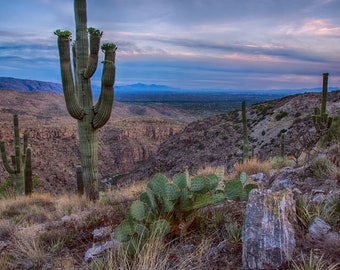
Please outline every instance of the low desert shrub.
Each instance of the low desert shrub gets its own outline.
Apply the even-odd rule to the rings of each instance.
[[[332,196],[328,196],[325,200],[317,202],[313,202],[308,196],[302,195],[298,197],[296,203],[296,207],[297,217],[299,222],[303,229],[307,229],[311,223],[317,216],[329,224],[335,229],[339,229],[340,217],[340,198],[339,194],[335,194]]]
[[[333,117],[332,125],[331,126],[324,135],[320,137],[319,144],[322,148],[323,147],[331,146],[332,145],[340,142],[340,116],[335,116],[337,117]]]
[[[285,167],[288,166],[287,158],[285,157],[276,156],[274,157],[270,160],[270,163],[273,169],[280,169]]]
[[[336,173],[336,169],[335,166],[329,159],[325,158],[316,158],[311,161],[309,168],[310,176],[318,180],[323,181],[330,177],[334,177]]]

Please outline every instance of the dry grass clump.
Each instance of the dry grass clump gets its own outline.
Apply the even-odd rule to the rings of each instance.
[[[89,269],[112,269],[131,270],[138,269],[142,270],[157,269],[168,269],[167,265],[169,258],[169,250],[168,246],[163,239],[157,238],[151,238],[149,242],[145,246],[141,252],[133,259],[129,259],[129,257],[123,249],[114,250],[108,253],[107,256],[93,260],[90,264]]]
[[[112,189],[111,189],[107,192],[101,193],[100,196],[100,201],[105,204],[108,205],[116,205],[123,204],[127,206],[126,203],[135,200],[140,194],[146,190],[147,182],[148,181],[131,181],[133,182],[125,183],[121,184]]]
[[[58,216],[61,217],[67,215],[75,214],[89,209],[93,208],[94,204],[94,203],[89,200],[84,196],[81,197],[75,194],[65,194],[56,198],[55,201],[56,213],[58,213]]]
[[[42,223],[54,218],[51,214],[55,209],[53,199],[50,195],[46,194],[37,193],[32,195],[31,197],[25,196],[4,200],[0,200],[0,218],[10,220],[15,224],[20,224],[25,223],[29,224]]]
[[[12,250],[11,254],[13,255],[13,259],[17,267],[21,269],[37,269],[41,268],[44,263],[48,261],[49,257],[42,244],[39,240],[36,239],[34,233],[29,233],[26,229],[25,233],[21,232],[16,233],[14,242],[11,248]]]
[[[239,177],[242,172],[246,172],[247,175],[251,175],[256,174],[262,172],[260,173],[268,174],[272,167],[271,166],[270,162],[266,160],[267,161],[262,161],[256,158],[251,158],[253,159],[249,159],[242,162],[237,163],[234,165],[236,177]]]
[[[312,160],[309,166],[310,175],[318,180],[323,181],[326,179],[331,178],[335,178],[337,172],[336,167],[329,159],[325,158],[317,158],[313,160]]]
[[[213,174],[218,175],[225,169],[222,167],[218,167],[206,166],[201,168],[197,171],[197,173],[195,174],[200,175],[204,175]]]
[[[7,241],[11,239],[14,231],[14,227],[12,223],[8,220],[5,220],[1,219],[0,222],[0,241]]]

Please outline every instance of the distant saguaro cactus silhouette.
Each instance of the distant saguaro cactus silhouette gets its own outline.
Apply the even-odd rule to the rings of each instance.
[[[312,120],[317,132],[321,135],[323,135],[331,126],[333,118],[328,115],[326,111],[327,96],[328,86],[328,73],[324,73],[323,76],[323,83],[322,94],[321,109],[321,111],[319,107],[315,107],[314,111],[314,115],[312,115]]]
[[[246,109],[246,103],[244,100],[242,103],[242,114],[243,132],[243,161],[249,159],[249,147],[248,130],[247,126]]]
[[[31,149],[28,145],[28,137],[27,133],[24,133],[23,146],[23,152],[21,152],[19,130],[19,126],[18,115],[13,115],[14,133],[14,155],[11,156],[12,168],[9,163],[6,155],[5,145],[3,141],[0,141],[0,150],[5,170],[9,173],[15,185],[16,194],[21,195],[28,195],[32,193],[32,176],[31,153]]]
[[[74,6],[76,29],[76,39],[72,47],[74,76],[72,73],[70,51],[71,31],[66,31],[56,30],[55,33],[58,37],[58,43],[63,89],[67,109],[70,115],[78,121],[78,129],[80,144],[81,162],[85,193],[88,198],[95,201],[99,196],[98,187],[98,153],[97,130],[106,124],[110,117],[114,98],[114,92],[113,87],[115,80],[115,65],[116,45],[112,43],[103,44],[101,48],[105,54],[104,64],[102,76],[100,97],[96,104],[93,104],[93,99],[90,79],[96,71],[98,60],[98,54],[102,32],[94,28],[87,28],[87,23],[86,0],[74,0]]]

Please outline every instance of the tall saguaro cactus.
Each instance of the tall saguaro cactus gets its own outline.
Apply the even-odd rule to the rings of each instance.
[[[72,74],[70,51],[71,32],[58,30],[54,32],[58,37],[58,44],[63,88],[66,105],[69,114],[78,121],[78,128],[80,147],[82,169],[85,193],[88,198],[95,201],[98,197],[98,153],[97,130],[106,124],[110,117],[114,98],[114,92],[113,87],[115,79],[115,63],[116,45],[112,43],[103,44],[101,48],[105,54],[101,85],[101,90],[99,100],[94,105],[90,80],[96,70],[98,62],[98,56],[102,32],[97,29],[91,28],[87,28],[87,23],[86,0],[75,0],[74,5],[76,32],[76,38],[72,47],[73,59],[73,66],[74,74]]]
[[[327,96],[328,86],[328,73],[324,73],[323,76],[323,83],[322,94],[321,109],[321,111],[319,107],[315,107],[314,111],[314,115],[312,115],[312,117],[313,123],[317,131],[320,135],[322,135],[331,127],[332,121],[334,119],[327,114],[326,109]]]
[[[248,130],[247,126],[246,109],[246,102],[244,101],[242,101],[242,114],[243,132],[243,141],[244,139],[243,146],[243,161],[249,159],[249,147]]]
[[[5,145],[3,141],[0,141],[0,150],[3,162],[5,169],[10,175],[14,182],[17,195],[22,195],[24,194],[29,195],[32,191],[32,178],[31,155],[31,149],[28,145],[28,137],[27,133],[24,133],[23,148],[23,153],[21,153],[19,130],[18,115],[13,115],[14,133],[14,155],[11,156],[12,168],[6,156]]]

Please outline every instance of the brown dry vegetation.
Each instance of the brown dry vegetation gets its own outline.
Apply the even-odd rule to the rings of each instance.
[[[93,244],[92,231],[97,228],[108,226],[113,230],[124,219],[126,210],[141,192],[145,190],[147,181],[142,181],[118,186],[101,194],[100,200],[94,203],[72,194],[67,194],[55,196],[45,193],[35,193],[30,197],[19,197],[0,200],[0,269],[146,269],[242,269],[242,227],[246,202],[229,201],[217,207],[209,207],[202,209],[186,235],[180,237],[169,235],[163,239],[152,239],[135,259],[129,259],[122,249],[113,250],[103,257],[88,263],[84,263],[84,254]],[[329,239],[317,243],[304,237],[308,225],[314,217],[319,216],[332,225],[332,229],[339,232],[340,228],[339,208],[340,202],[339,196],[334,196],[330,201],[313,204],[308,201],[305,193],[297,198],[297,210],[300,227],[298,234],[300,238],[299,244],[295,252],[294,260],[289,269],[338,269],[339,257],[339,240]],[[261,165],[257,160],[251,160],[243,164],[237,164],[236,167],[241,170],[255,173],[268,168],[269,161]],[[199,170],[199,174],[218,173],[220,168],[206,167]],[[313,268],[307,268],[306,264],[314,264]],[[227,175],[227,180],[236,175]]]
[[[122,249],[111,251],[106,257],[93,261],[88,264],[84,262],[84,254],[93,244],[93,230],[102,227],[108,227],[113,231],[124,218],[126,210],[132,202],[145,188],[147,181],[123,182],[116,186],[111,186],[101,193],[100,200],[94,203],[73,194],[71,181],[74,177],[73,167],[77,159],[77,147],[74,135],[75,128],[62,128],[70,118],[55,104],[53,116],[48,114],[51,108],[45,106],[50,102],[51,94],[40,94],[34,99],[9,91],[7,99],[0,99],[4,104],[0,109],[4,118],[4,127],[1,131],[2,138],[8,138],[12,133],[11,118],[13,113],[18,113],[20,122],[27,126],[39,122],[37,130],[44,131],[39,125],[45,125],[51,128],[51,117],[53,117],[53,130],[61,130],[64,135],[59,138],[52,137],[48,144],[39,149],[34,147],[39,143],[39,138],[30,138],[35,152],[35,162],[40,159],[46,163],[34,164],[45,171],[39,173],[46,187],[43,193],[36,192],[30,197],[12,197],[10,192],[4,194],[8,197],[0,199],[0,269],[242,269],[242,229],[245,207],[245,202],[227,202],[217,207],[209,207],[202,210],[186,234],[181,237],[170,235],[163,239],[152,239],[139,255],[130,261]],[[233,168],[225,168],[225,181],[239,176],[240,172],[245,171],[248,175],[260,173],[275,175],[283,164],[293,166],[294,162],[289,163],[290,159],[285,160],[265,158],[271,152],[276,141],[271,142],[270,138],[276,138],[283,124],[295,122],[293,111],[304,102],[297,96],[292,99],[292,104],[286,103],[289,98],[282,99],[268,107],[254,106],[250,112],[251,136],[259,140],[258,155],[262,159],[252,159],[243,163],[231,162],[239,159],[241,140],[237,111],[234,115],[237,122],[232,121],[224,115],[188,125],[183,132],[161,144],[163,138],[155,136],[154,141],[160,146],[154,163],[139,164],[143,173],[163,167],[153,166],[158,164],[174,170],[189,165],[189,169],[198,174],[218,173],[222,167],[221,163]],[[340,248],[338,238],[317,241],[306,238],[306,231],[313,218],[320,217],[332,226],[333,232],[340,233],[340,210],[339,181],[339,142],[325,149],[317,148],[313,149],[313,157],[317,158],[301,169],[304,173],[298,184],[302,194],[296,196],[299,226],[297,234],[299,238],[293,261],[288,269],[339,269]],[[137,138],[136,134],[142,131],[136,126],[141,118],[134,118],[130,121],[122,120],[132,110],[126,108],[115,112],[122,118],[108,125],[110,132],[103,132],[99,135],[109,142],[115,136],[119,145],[126,146],[126,142],[137,145],[137,152],[143,144],[148,143],[150,138]],[[334,195],[326,200],[318,203],[309,202],[313,189],[323,189],[327,192],[332,191]],[[100,158],[109,172],[114,159],[108,154],[118,149],[107,150],[109,144],[98,146],[103,150]],[[144,123],[154,125],[163,124],[182,129],[184,125],[168,121],[143,117]],[[279,107],[283,107],[290,112],[289,119],[274,120]],[[333,94],[332,113],[339,113],[340,92]],[[60,95],[53,95],[54,103],[64,106]],[[16,108],[24,107],[33,109],[30,115]],[[312,104],[303,105],[311,107],[317,103],[317,96],[312,95]],[[58,162],[66,157],[71,158],[68,165]],[[20,101],[21,107],[11,103],[17,96]],[[263,115],[264,119],[259,119],[264,109],[271,110],[269,114]],[[56,156],[43,151],[49,148]],[[128,156],[133,158],[135,151],[130,151]],[[122,154],[128,151],[124,148],[119,148]],[[303,163],[304,152],[298,162]],[[55,166],[50,165],[51,161],[57,161]],[[57,183],[52,181],[60,179],[64,180]],[[49,131],[41,133],[49,136]],[[52,168],[55,176],[51,177]],[[56,190],[56,186],[64,188]],[[53,191],[53,195],[45,190]],[[306,118],[308,113],[304,111]]]

